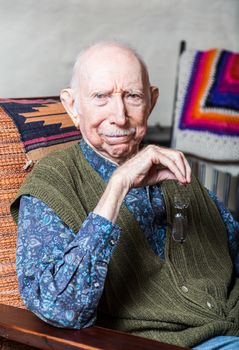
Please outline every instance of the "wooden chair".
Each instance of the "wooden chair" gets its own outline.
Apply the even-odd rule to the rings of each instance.
[[[165,350],[178,350],[182,348],[103,328],[96,326],[81,330],[60,329],[49,325],[38,318],[25,308],[18,293],[15,265],[16,232],[17,228],[10,215],[9,206],[26,175],[31,169],[35,161],[45,154],[51,149],[64,147],[71,142],[76,142],[79,137],[79,133],[71,124],[58,99],[59,98],[45,98],[18,100],[0,100],[0,226],[0,350],[12,350],[16,349],[27,350],[35,348],[49,350],[58,349],[71,350],[75,349],[94,350],[99,349],[122,350],[131,350],[135,349],[150,350],[160,349]],[[55,123],[59,119],[62,123]]]

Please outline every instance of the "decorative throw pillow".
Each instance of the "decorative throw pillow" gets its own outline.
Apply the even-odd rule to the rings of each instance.
[[[0,211],[0,303],[7,304],[18,307],[23,307],[23,303],[18,292],[17,281],[15,267],[15,257],[17,228],[10,214],[9,207],[23,181],[35,162],[52,150],[64,148],[68,146],[72,143],[78,142],[80,137],[80,132],[76,129],[61,103],[58,96],[54,98],[24,99],[0,99],[0,203],[1,201]]]
[[[175,117],[174,129],[173,146],[187,153],[207,160],[211,160],[219,162],[239,163],[239,53],[216,49],[205,51],[200,51],[190,50],[184,51],[180,59],[179,68],[178,92]]]

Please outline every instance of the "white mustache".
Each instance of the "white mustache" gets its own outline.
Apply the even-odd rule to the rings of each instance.
[[[134,128],[129,128],[131,129],[123,130],[117,130],[109,132],[100,132],[100,135],[111,137],[116,137],[132,135],[135,133],[136,129]]]

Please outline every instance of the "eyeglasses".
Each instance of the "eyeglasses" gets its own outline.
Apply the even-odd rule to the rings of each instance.
[[[185,242],[187,234],[189,229],[188,225],[188,221],[187,210],[189,206],[190,201],[189,198],[185,192],[183,193],[179,191],[174,192],[173,201],[173,208],[174,214],[172,226],[172,236],[175,241],[181,243],[181,244]]]

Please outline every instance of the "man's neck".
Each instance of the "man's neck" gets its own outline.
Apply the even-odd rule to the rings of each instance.
[[[102,157],[106,160],[111,162],[112,163],[117,166],[119,166],[119,164],[115,161],[114,161],[110,158],[106,156],[97,150],[84,136],[83,138],[84,140],[94,151],[96,153],[101,157]]]

